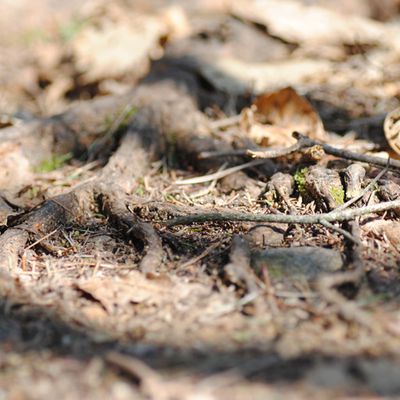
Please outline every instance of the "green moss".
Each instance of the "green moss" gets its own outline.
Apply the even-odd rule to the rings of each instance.
[[[329,189],[332,196],[336,203],[336,204],[340,205],[344,204],[344,200],[345,194],[343,187],[341,187],[333,186]]]
[[[284,273],[282,266],[270,265],[268,267],[268,273],[271,279],[281,279],[285,277],[285,271]]]
[[[45,173],[53,171],[60,168],[68,161],[73,157],[72,153],[65,153],[67,154],[59,155],[57,154],[53,155],[48,159],[43,161],[35,168],[35,172],[40,173]]]
[[[135,194],[140,197],[143,197],[144,196],[146,191],[144,185],[140,184],[142,185],[138,186],[135,190]]]
[[[298,191],[302,196],[306,194],[307,193],[306,188],[306,176],[308,172],[308,168],[301,168],[303,169],[298,169],[294,175],[294,180],[297,186]]]

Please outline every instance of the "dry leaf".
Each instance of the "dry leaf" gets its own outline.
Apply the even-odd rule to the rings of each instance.
[[[103,21],[99,27],[88,27],[77,34],[73,43],[73,50],[76,60],[78,70],[83,72],[87,80],[99,80],[120,75],[127,72],[135,72],[135,75],[140,76],[144,73],[148,65],[149,57],[157,52],[161,51],[159,45],[159,40],[165,33],[165,25],[160,18],[141,15],[133,15],[124,20],[115,22],[107,21]]]
[[[265,63],[246,62],[232,57],[221,57],[206,63],[199,62],[199,68],[204,76],[217,88],[232,93],[241,93],[250,89],[256,93],[261,93],[266,90],[307,83],[319,83],[332,75],[332,63],[326,60],[300,59],[283,60]]]
[[[25,185],[28,185],[32,179],[32,173],[30,161],[26,155],[21,145],[17,142],[9,141],[5,139],[0,145],[0,190],[6,190],[11,193],[20,189]],[[14,127],[2,129],[3,134],[8,131],[14,132]]]
[[[355,43],[377,43],[388,42],[385,37],[388,33],[388,29],[384,24],[364,18],[340,13],[318,6],[304,5],[298,2],[287,0],[240,0],[232,3],[232,11],[234,15],[265,25],[269,33],[291,43],[317,43],[332,44]]]
[[[79,283],[77,286],[80,290],[91,295],[95,299],[100,302],[109,313],[113,313],[117,307],[122,308],[126,307],[130,303],[135,304],[147,301],[151,301],[151,303],[157,303],[165,290],[165,282],[161,283],[156,281],[146,279],[142,274],[135,274],[135,279],[128,277],[124,279],[120,278],[116,278],[111,281],[107,279],[95,279]]]
[[[11,207],[6,199],[1,195],[0,196],[0,227],[3,226],[7,226],[8,221],[8,217],[14,216],[19,214],[19,212],[17,212]]]
[[[322,121],[310,103],[293,89],[289,87],[269,94],[264,94],[257,97],[254,103],[256,109],[253,122],[249,124],[248,134],[256,143],[264,147],[269,146],[286,146],[296,142],[292,137],[292,131],[298,131],[309,136],[314,139],[321,140],[326,140],[326,135]]]
[[[131,271],[130,275],[123,278],[117,277],[110,281],[107,279],[93,279],[81,282],[76,286],[82,291],[89,294],[95,299],[100,302],[107,311],[112,313],[116,307],[123,308],[130,304],[146,303],[148,305],[159,305],[166,301],[170,302],[172,297],[174,301],[178,302],[189,296],[202,293],[204,296],[204,291],[209,292],[208,288],[195,284],[181,285],[167,277],[158,278],[148,278],[136,271]]]
[[[391,148],[398,154],[400,154],[400,108],[396,108],[396,109],[389,113],[387,115],[384,122],[384,130],[385,136]]]
[[[400,238],[399,234],[400,230],[400,222],[396,221],[375,220],[367,223],[363,225],[363,231],[370,232],[376,235],[381,235],[385,236],[390,243],[398,250],[400,251]]]

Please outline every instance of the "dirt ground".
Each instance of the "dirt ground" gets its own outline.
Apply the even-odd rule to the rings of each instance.
[[[400,2],[396,0],[307,1],[303,0],[177,0],[59,1],[0,0],[0,399],[143,399],[166,400],[262,399],[371,399],[400,398],[400,126]]]

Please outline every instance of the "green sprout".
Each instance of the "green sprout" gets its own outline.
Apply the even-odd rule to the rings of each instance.
[[[111,114],[105,116],[104,125],[104,131],[112,131],[113,133],[118,132],[125,130],[128,126],[131,120],[136,113],[137,112],[137,108],[131,105],[127,105],[118,115]]]
[[[62,167],[67,161],[71,160],[73,156],[72,153],[65,153],[67,154],[59,155],[55,154],[50,157],[50,158],[43,161],[35,168],[35,172],[40,173],[47,173],[53,171]]]
[[[78,33],[85,27],[88,25],[88,20],[75,17],[60,26],[59,25],[58,32],[59,36],[64,43],[67,43],[73,40]]]
[[[306,194],[307,193],[306,188],[306,176],[308,172],[308,168],[301,168],[303,169],[298,169],[294,175],[294,180],[297,186],[298,190],[298,191],[302,196]]]

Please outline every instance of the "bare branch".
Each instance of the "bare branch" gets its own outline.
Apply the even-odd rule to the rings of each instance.
[[[314,224],[322,224],[325,222],[335,222],[346,221],[354,219],[355,217],[400,208],[400,200],[395,200],[358,208],[342,210],[319,214],[311,215],[297,215],[275,214],[259,214],[247,213],[225,212],[216,212],[197,214],[184,216],[160,222],[168,226],[180,225],[194,223],[199,223],[211,221],[218,222],[227,221],[225,222],[237,221],[281,223]]]

